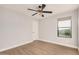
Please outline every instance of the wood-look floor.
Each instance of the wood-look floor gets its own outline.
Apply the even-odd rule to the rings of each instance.
[[[77,55],[78,53],[77,49],[70,48],[58,45],[46,42],[35,40],[37,41],[34,41],[28,44],[21,46],[11,49],[7,50],[8,51],[0,52],[3,56],[4,54],[7,55],[5,54],[10,55]]]

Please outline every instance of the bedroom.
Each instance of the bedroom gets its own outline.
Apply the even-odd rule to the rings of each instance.
[[[78,29],[79,23],[78,19],[79,21],[78,15],[79,17],[79,5],[77,4],[44,4],[46,5],[44,9],[43,8],[42,12],[28,10],[28,8],[36,10],[40,10],[39,6],[42,6],[42,4],[4,4],[0,5],[0,54],[7,55],[5,54],[20,55],[18,54],[23,55],[29,55],[27,54],[38,55],[42,54],[46,55],[44,54],[51,55],[49,54],[54,55],[62,55],[66,54],[70,55],[74,54],[75,55],[77,54],[78,56],[78,42],[79,42],[78,38],[79,34]],[[52,13],[48,14],[50,13],[43,13],[43,9],[45,11],[52,11]],[[64,31],[65,32],[65,30],[68,31],[65,29],[67,29],[71,32],[67,32],[66,34],[63,34],[63,32]],[[35,13],[37,12],[37,14],[33,16],[31,15]],[[62,31],[60,31],[60,28],[63,28],[64,30]],[[44,17],[41,16],[44,15]]]

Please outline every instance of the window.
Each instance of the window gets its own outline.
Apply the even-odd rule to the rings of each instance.
[[[68,38],[72,38],[72,26],[71,21],[71,17],[63,17],[65,18],[60,18],[58,19],[57,28],[57,36],[60,37]]]

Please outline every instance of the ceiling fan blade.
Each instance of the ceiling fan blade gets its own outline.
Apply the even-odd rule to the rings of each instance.
[[[42,4],[42,10],[47,6],[44,4]]]
[[[52,11],[41,11],[44,13],[52,13]]]
[[[31,15],[33,16],[37,14],[39,13],[35,13],[33,14]]]
[[[28,10],[35,11],[37,10],[32,9],[28,9]]]

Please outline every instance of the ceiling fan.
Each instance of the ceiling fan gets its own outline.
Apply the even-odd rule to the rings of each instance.
[[[28,8],[28,10],[34,11],[37,12],[31,15],[33,16],[37,14],[41,15],[43,18],[44,16],[43,12],[44,13],[52,13],[52,11],[43,11],[46,6],[45,4],[41,4],[43,5],[39,5],[38,8],[40,9],[36,10]]]

